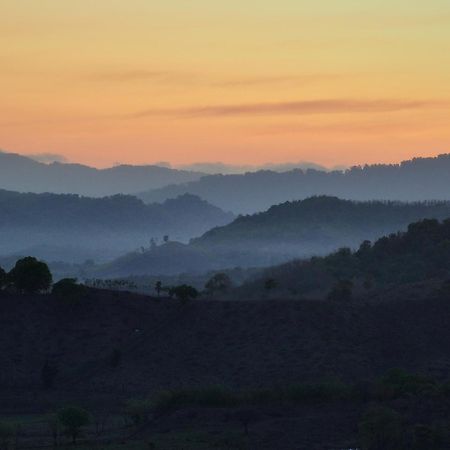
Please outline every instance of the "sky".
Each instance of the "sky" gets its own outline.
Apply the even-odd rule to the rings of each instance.
[[[231,0],[76,0],[0,0],[0,149],[25,154],[55,154],[72,161],[103,167],[119,163],[139,164],[166,161],[176,165],[201,161],[249,164],[313,161],[327,166],[399,161],[416,156],[431,156],[450,151],[450,2],[446,0]]]

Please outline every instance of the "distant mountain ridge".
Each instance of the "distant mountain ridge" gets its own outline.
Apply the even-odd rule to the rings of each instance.
[[[182,183],[197,180],[204,174],[201,173],[174,169],[153,165],[134,166],[128,165],[121,165],[105,169],[99,169],[79,164],[64,163],[56,162],[49,164],[42,163],[28,157],[12,153],[7,153],[0,151],[0,189],[22,192],[30,192],[41,193],[45,192],[60,193],[69,193],[97,197],[119,194],[131,194],[142,190],[159,188],[172,183]]]
[[[103,273],[109,276],[119,276],[151,274],[174,274],[186,272],[197,272],[237,267],[260,267],[273,265],[297,258],[306,258],[315,255],[325,255],[341,247],[350,247],[355,248],[365,239],[373,240],[385,235],[406,229],[409,223],[426,218],[430,218],[442,220],[450,217],[450,202],[401,203],[397,202],[356,202],[333,197],[321,196],[274,206],[262,213],[239,217],[225,226],[213,228],[198,238],[192,239],[188,245],[174,242],[159,246],[152,251],[141,254],[128,254],[106,265]]]
[[[197,195],[215,205],[238,214],[245,214],[263,211],[275,204],[307,198],[316,195],[330,195],[352,200],[396,200],[403,201],[450,200],[450,154],[443,154],[436,157],[424,158],[416,158],[397,164],[386,165],[380,164],[352,168],[344,171],[293,170],[286,172],[262,171],[237,175],[211,175],[202,177],[198,180],[180,184],[176,184],[138,194],[146,202],[159,201],[185,193]]]
[[[191,237],[200,235],[212,227],[229,223],[234,217],[231,213],[227,213],[199,198],[188,194],[164,202],[147,205],[137,198],[127,195],[118,195],[101,198],[82,197],[74,194],[40,194],[22,193],[0,190],[0,254],[5,255],[10,253],[28,250],[36,255],[47,259],[51,255],[65,261],[78,260],[83,256],[103,260],[113,257],[137,247],[149,247],[151,238],[161,241],[164,235],[177,240],[188,241]]]

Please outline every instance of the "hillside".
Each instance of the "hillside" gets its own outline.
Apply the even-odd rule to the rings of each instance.
[[[423,289],[428,290],[428,285],[423,286],[419,283],[427,283],[431,280],[438,285],[442,285],[447,297],[450,291],[450,219],[440,222],[433,219],[427,219],[409,225],[406,232],[395,233],[381,238],[373,243],[363,241],[358,250],[353,252],[345,248],[324,257],[315,257],[310,260],[298,260],[267,269],[253,281],[245,283],[232,296],[250,297],[259,298],[262,294],[273,296],[315,297],[322,298],[334,290],[337,297],[347,298],[352,295],[376,296],[381,295],[388,299],[392,297],[392,291],[403,285],[412,298],[420,296]],[[269,294],[266,283],[268,279],[272,280]]]
[[[225,212],[194,196],[184,195],[177,198],[168,200],[161,204],[145,204],[135,197],[122,195],[100,198],[93,198],[61,194],[29,194],[6,191],[0,191],[0,243],[2,256],[10,253],[31,254],[50,260],[81,261],[88,258],[104,260],[118,255],[133,248],[149,246],[151,237],[162,242],[163,235],[168,235],[170,239],[185,241],[194,236],[198,236],[212,227],[225,224],[233,219],[233,215]]]
[[[239,175],[212,175],[203,177],[198,180],[181,184],[175,184],[140,194],[140,198],[147,202],[160,201],[186,192],[194,194],[226,210],[232,211],[237,214],[245,214],[263,211],[271,206],[282,202],[302,199],[316,195],[332,195],[347,199],[358,200],[372,200],[376,199],[408,201],[439,200],[449,200],[450,182],[450,154],[444,154],[434,158],[417,158],[397,164],[387,165],[378,164],[352,168],[344,171],[325,172],[314,170],[293,170],[281,173],[273,171],[261,171]]]
[[[119,194],[130,194],[144,190],[159,188],[172,183],[183,183],[199,179],[202,173],[178,170],[157,166],[142,166],[120,165],[105,169],[99,169],[78,164],[58,163],[44,164],[27,157],[11,153],[0,152],[0,188],[12,191],[41,193],[45,192],[75,194],[97,197]]]
[[[99,273],[105,276],[119,276],[153,274],[174,274],[182,272],[195,272],[235,267],[268,266],[298,258],[304,258],[316,255],[324,255],[341,247],[357,248],[364,239],[372,240],[384,235],[406,229],[409,223],[426,218],[435,218],[440,220],[450,217],[450,202],[411,203],[385,202],[354,202],[331,197],[314,197],[302,201],[288,202],[272,207],[265,212],[253,215],[239,217],[229,224],[222,227],[217,227],[194,239],[188,245],[172,243],[168,246],[160,246],[144,254],[129,254],[105,266]]]
[[[3,350],[0,356],[2,367],[0,394],[3,408],[15,409],[20,404],[22,411],[33,408],[33,400],[46,410],[49,401],[64,398],[66,402],[83,402],[94,405],[96,398],[113,405],[119,399],[149,396],[156,391],[172,388],[224,385],[234,389],[264,387],[334,379],[351,382],[376,379],[393,367],[426,374],[444,382],[450,376],[449,329],[447,319],[450,313],[448,298],[433,295],[414,300],[405,297],[391,302],[335,302],[291,301],[209,301],[200,299],[187,305],[166,299],[160,300],[123,293],[91,291],[78,306],[69,306],[59,298],[45,296],[25,297],[2,295],[0,306],[1,343]],[[46,360],[58,368],[54,392],[46,395],[46,401],[26,394],[40,391],[41,371]],[[123,355],[119,367],[110,367],[110,357],[115,348]],[[14,335],[15,345],[9,345]]]
[[[1,344],[4,350],[0,356],[2,366],[1,389],[35,387],[40,384],[40,371],[47,358],[59,368],[56,385],[59,389],[81,391],[97,387],[100,391],[121,391],[124,384],[128,396],[171,387],[226,384],[231,387],[252,387],[336,377],[350,381],[377,377],[393,366],[428,373],[440,379],[450,376],[450,355],[448,347],[450,332],[446,319],[450,313],[450,304],[446,298],[430,297],[413,301],[407,298],[389,303],[355,303],[292,301],[229,302],[198,300],[184,306],[174,301],[106,291],[92,291],[80,305],[69,307],[60,299],[46,296],[22,297],[3,295],[0,305]],[[107,359],[115,347],[121,350],[123,361],[119,368],[112,370]],[[10,336],[15,336],[16,345],[10,346]]]

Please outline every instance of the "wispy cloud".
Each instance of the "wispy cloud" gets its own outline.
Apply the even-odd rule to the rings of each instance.
[[[267,85],[284,84],[307,84],[337,78],[342,75],[332,74],[279,74],[263,76],[252,76],[238,75],[225,77],[214,74],[166,70],[132,69],[134,70],[117,70],[101,71],[88,74],[86,78],[91,81],[95,82],[122,83],[147,82],[166,84],[176,84],[192,86],[193,85],[205,87],[220,88],[235,88]]]
[[[184,108],[152,109],[144,110],[124,116],[130,118],[141,118],[149,116],[162,116],[184,118],[219,117],[246,116],[304,115],[325,114],[370,113],[378,113],[393,112],[434,107],[448,106],[450,103],[430,100],[401,100],[391,99],[369,100],[329,99],[272,103],[231,104]]]
[[[91,74],[87,77],[92,81],[105,82],[118,82],[123,83],[127,82],[148,81],[163,83],[182,83],[193,82],[197,79],[194,74],[186,72],[155,70],[138,69],[134,70],[126,70],[104,71]]]
[[[336,78],[338,77],[338,75],[326,74],[312,74],[310,75],[283,75],[277,76],[245,77],[226,80],[214,83],[215,86],[222,87],[243,87],[278,84],[284,84],[288,83],[293,84],[307,84],[319,81]]]

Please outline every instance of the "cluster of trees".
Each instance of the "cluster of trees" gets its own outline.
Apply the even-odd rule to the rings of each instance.
[[[64,435],[71,439],[72,442],[75,446],[78,438],[82,435],[83,429],[91,423],[91,416],[87,410],[77,406],[69,406],[63,408],[58,411],[47,416],[47,425],[53,439],[53,444],[54,448],[58,447],[60,441],[60,437]],[[8,450],[12,448],[12,444],[16,438],[18,431],[14,425],[6,422],[0,422],[0,449]]]
[[[241,295],[260,295],[267,287],[267,280],[275,280],[276,286],[273,290],[279,295],[301,295],[327,288],[331,299],[350,299],[354,285],[362,286],[365,290],[390,285],[417,282],[429,279],[439,279],[444,281],[450,278],[450,218],[441,222],[434,219],[426,219],[409,225],[406,232],[399,232],[383,237],[372,243],[366,239],[355,252],[348,248],[343,248],[324,257],[314,257],[308,260],[298,260],[268,269],[263,274],[259,279],[244,284],[240,291]]]
[[[39,261],[33,257],[26,257],[18,260],[13,268],[8,273],[2,268],[0,268],[0,289],[12,288],[21,293],[27,293],[29,294],[48,291],[52,284],[52,275],[46,263]]]
[[[87,293],[87,288],[84,284],[79,284],[75,278],[64,278],[53,284],[53,277],[48,265],[44,262],[39,260],[34,257],[29,256],[17,260],[13,268],[8,272],[0,267],[0,291],[5,290],[12,291],[21,294],[33,294],[50,292],[51,289],[52,294],[69,302],[76,302]]]
[[[163,287],[161,280],[156,282],[154,288],[159,298],[162,292],[166,294],[171,298],[177,298],[183,303],[202,295],[209,297],[217,297],[230,292],[233,287],[233,284],[230,277],[225,273],[216,273],[206,282],[204,290],[200,293],[195,287],[185,284],[180,284],[182,285]]]

